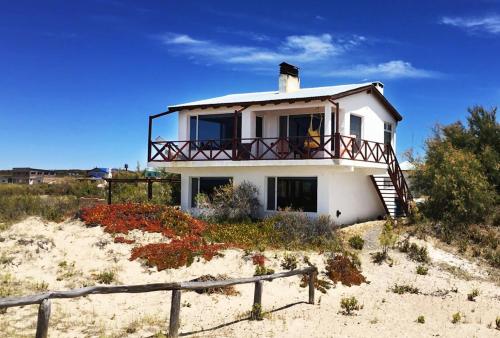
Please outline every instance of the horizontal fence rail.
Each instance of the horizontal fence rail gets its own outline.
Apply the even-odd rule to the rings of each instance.
[[[262,282],[299,275],[308,275],[309,298],[307,303],[314,304],[314,282],[316,277],[317,271],[315,267],[310,266],[306,268],[266,275],[235,279],[199,282],[190,281],[186,282],[160,283],[132,285],[102,286],[98,286],[88,287],[64,291],[51,291],[34,295],[15,297],[0,298],[0,309],[12,307],[39,304],[36,338],[46,338],[48,330],[51,308],[50,299],[59,299],[76,298],[96,294],[137,293],[143,293],[159,291],[172,291],[172,295],[169,322],[169,337],[178,337],[181,290],[195,290],[226,287],[241,284],[255,283],[255,288],[253,309],[258,305],[260,309],[262,296]]]
[[[201,161],[232,160],[276,160],[299,159],[344,159],[380,163],[387,163],[388,148],[386,144],[338,134],[314,137],[308,136],[274,137],[270,138],[248,138],[209,140],[163,141],[149,141],[150,153],[149,162]]]

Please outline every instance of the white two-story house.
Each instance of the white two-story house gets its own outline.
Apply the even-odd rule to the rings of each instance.
[[[171,172],[181,174],[181,208],[188,211],[196,211],[196,194],[201,193],[210,194],[217,185],[238,184],[244,181],[250,182],[258,188],[263,215],[288,207],[315,215],[328,214],[339,224],[349,224],[360,220],[375,219],[386,214],[407,213],[411,196],[395,156],[397,125],[403,118],[384,96],[384,85],[379,82],[374,82],[313,88],[301,88],[298,67],[281,63],[277,91],[234,94],[171,106],[163,113],[149,117],[148,166],[162,167]],[[158,117],[178,112],[178,140],[165,140],[152,134],[153,123]]]

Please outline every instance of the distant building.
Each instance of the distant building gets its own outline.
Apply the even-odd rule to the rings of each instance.
[[[11,180],[9,183],[8,179],[6,183],[29,184],[30,185],[43,183],[49,181],[56,176],[55,171],[51,170],[37,169],[26,167],[20,168],[12,168]]]
[[[97,167],[88,171],[87,172],[87,177],[90,178],[95,179],[99,179],[108,178],[110,175],[110,169],[108,168],[97,168]]]

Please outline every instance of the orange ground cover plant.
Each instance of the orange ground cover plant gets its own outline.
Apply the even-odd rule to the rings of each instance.
[[[127,234],[132,230],[159,233],[171,240],[166,243],[151,243],[133,248],[130,260],[143,259],[148,266],[156,266],[158,270],[188,266],[199,256],[208,261],[219,254],[219,250],[227,248],[226,244],[213,244],[206,241],[201,235],[209,228],[208,224],[170,206],[126,203],[127,204],[98,205],[82,210],[81,218],[88,226],[103,226],[106,232]],[[124,243],[133,243],[120,236],[115,238],[115,242]]]

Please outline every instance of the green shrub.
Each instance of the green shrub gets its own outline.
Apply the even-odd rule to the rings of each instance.
[[[280,234],[280,242],[292,248],[299,247],[325,247],[329,246],[333,249],[339,249],[340,245],[334,231],[336,226],[329,216],[321,215],[317,218],[311,217],[304,213],[285,210],[268,217],[263,221],[272,224],[273,228]]]
[[[381,234],[379,236],[379,242],[382,247],[383,253],[387,254],[389,248],[393,248],[396,243],[397,239],[397,234],[394,233],[394,223],[393,219],[389,217],[384,224]]]
[[[116,275],[115,277],[115,272],[110,270],[106,270],[106,271],[99,272],[95,277],[95,278],[99,283],[104,284],[110,284],[115,281]]]
[[[467,298],[469,301],[475,301],[475,299],[478,295],[479,297],[479,289],[476,288],[472,290],[470,291],[472,292],[468,293]]]
[[[462,317],[461,316],[460,312],[459,312],[452,314],[452,318],[451,322],[454,324],[456,324],[460,322]]]
[[[355,235],[355,236],[350,237],[348,241],[350,246],[354,249],[358,250],[362,250],[362,249],[364,245],[364,240],[359,235]]]
[[[350,315],[355,311],[359,310],[360,308],[358,301],[354,296],[346,298],[342,298],[340,304],[342,311],[343,309],[342,313],[345,315]]]
[[[288,254],[286,252],[281,263],[281,267],[284,269],[288,270],[292,270],[296,269],[298,265],[298,261],[296,256],[292,254]]]
[[[39,216],[47,220],[58,222],[62,221],[66,218],[75,216],[78,211],[79,207],[78,199],[74,196],[40,196],[27,194],[25,195],[0,195],[0,222],[11,223],[22,220],[24,218],[30,216]]]
[[[215,188],[211,196],[200,194],[196,197],[198,207],[202,210],[201,217],[209,221],[222,222],[246,222],[257,219],[260,207],[260,203],[258,197],[258,189],[250,182],[245,181],[240,184],[234,186],[231,184]]]
[[[500,330],[500,316],[499,316],[497,317],[496,318],[496,322],[495,320],[496,325],[496,329],[499,330]]]
[[[425,322],[425,317],[422,315],[420,315],[417,319],[417,323],[424,324]]]
[[[416,273],[420,275],[427,275],[428,273],[428,267],[427,267],[423,265],[418,265],[416,269]]]
[[[398,284],[396,283],[391,289],[391,290],[393,293],[402,294],[408,293],[413,294],[419,294],[419,289],[411,285],[407,284]]]
[[[275,271],[273,269],[265,267],[266,266],[256,265],[255,270],[254,276],[270,275],[275,273]]]
[[[428,252],[426,247],[420,247],[414,243],[413,243],[409,246],[408,253],[408,257],[412,260],[421,263],[425,263],[429,262],[430,258],[429,260]]]

